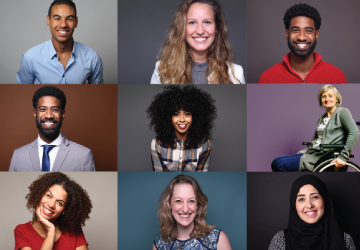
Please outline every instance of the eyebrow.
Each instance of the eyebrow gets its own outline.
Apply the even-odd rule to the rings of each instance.
[[[307,196],[304,194],[301,194],[297,195],[297,197],[302,196]],[[311,193],[310,196],[316,194],[320,194],[318,193]]]
[[[47,108],[49,106],[38,106],[38,108],[43,108],[43,107]],[[60,106],[51,106],[49,107],[54,108],[55,107],[60,109]]]
[[[54,13],[53,18],[58,17],[62,18],[61,17],[61,16],[57,14],[55,14]],[[65,17],[67,18],[71,17],[74,18],[76,17],[74,15],[70,15],[68,16]]]
[[[50,192],[51,196],[53,196],[52,192],[49,190],[47,191]],[[66,203],[66,202],[62,200],[58,200],[58,201],[62,201],[62,202]]]
[[[309,29],[314,30],[314,28],[309,26],[306,26],[305,29]],[[300,27],[298,26],[293,26],[289,28],[292,29],[296,28],[300,29]]]

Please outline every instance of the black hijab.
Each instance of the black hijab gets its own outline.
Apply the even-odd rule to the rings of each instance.
[[[292,186],[290,197],[290,207],[288,228],[284,230],[286,250],[342,250],[342,249],[346,250],[344,239],[344,233],[340,231],[335,216],[333,202],[325,184],[318,177],[311,175],[304,175],[295,180]],[[316,188],[319,193],[322,197],[324,201],[324,214],[320,220],[313,224],[309,224],[303,221],[299,216],[296,209],[296,201],[297,195],[302,186],[306,185],[309,184]]]

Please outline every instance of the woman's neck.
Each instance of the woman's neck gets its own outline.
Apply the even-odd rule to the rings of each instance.
[[[331,118],[331,116],[332,116],[334,112],[337,107],[338,106],[335,106],[331,108],[326,108],[327,114],[327,118]]]
[[[204,62],[208,61],[208,51],[191,51],[192,56],[195,62],[200,63],[198,64],[206,63]]]
[[[177,239],[182,240],[186,240],[190,238],[190,235],[192,231],[194,228],[194,222],[189,225],[190,226],[185,227],[181,225],[177,224]]]

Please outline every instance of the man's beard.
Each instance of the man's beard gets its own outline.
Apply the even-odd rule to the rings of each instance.
[[[38,117],[36,117],[36,125],[39,130],[39,132],[43,135],[48,138],[53,138],[59,134],[61,126],[62,126],[62,118],[60,117],[61,118],[57,121],[53,119],[46,119],[46,118],[39,121]],[[57,122],[54,128],[43,128],[42,123],[44,123],[45,122]]]
[[[288,40],[288,46],[292,53],[299,58],[304,58],[309,56],[314,50],[316,46],[317,42],[316,38],[315,37],[315,41],[309,45],[308,49],[302,50],[297,50],[296,48],[290,40],[290,37]]]

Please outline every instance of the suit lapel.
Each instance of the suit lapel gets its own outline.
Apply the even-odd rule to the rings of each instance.
[[[29,152],[30,157],[32,166],[33,167],[33,171],[41,171],[40,161],[39,157],[38,144],[38,139],[37,139],[33,142],[32,142],[30,147]]]
[[[65,136],[63,136],[63,138],[62,142],[59,147],[52,170],[52,172],[60,171],[60,169],[70,149],[69,150],[69,146],[68,148],[69,142]]]

